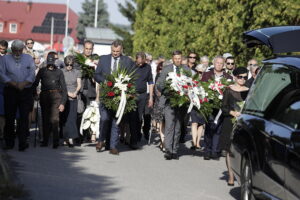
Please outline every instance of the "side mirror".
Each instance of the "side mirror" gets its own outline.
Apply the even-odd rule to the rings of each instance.
[[[296,132],[292,132],[291,139],[291,143],[294,147],[294,150],[298,153],[300,153],[300,131],[294,131]]]

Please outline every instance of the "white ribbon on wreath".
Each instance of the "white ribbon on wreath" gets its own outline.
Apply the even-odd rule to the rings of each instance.
[[[115,79],[115,83],[114,87],[119,89],[120,91],[121,89],[121,96],[120,101],[116,114],[117,121],[116,124],[118,125],[120,123],[124,113],[127,101],[126,98],[126,92],[128,88],[128,84],[125,82],[129,82],[131,78],[127,75],[120,74],[118,78]]]
[[[180,96],[183,96],[185,93],[189,97],[190,103],[187,113],[190,113],[192,109],[194,106],[198,109],[200,110],[201,106],[200,99],[202,99],[208,95],[203,87],[199,86],[195,86],[194,88],[194,84],[193,79],[184,75],[179,76],[174,72],[169,72],[166,81],[171,80],[171,84],[170,86],[177,92],[179,92]],[[187,93],[184,89],[183,85],[188,85],[192,86],[187,88]]]

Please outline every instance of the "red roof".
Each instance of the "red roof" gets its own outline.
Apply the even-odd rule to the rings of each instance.
[[[44,43],[50,43],[50,36],[49,29],[50,31],[51,21],[49,25],[49,17],[54,16],[55,18],[55,31],[61,34],[54,34],[54,42],[61,41],[64,37],[65,33],[64,29],[66,9],[66,4],[36,3],[18,2],[0,1],[0,23],[3,23],[4,27],[3,32],[0,32],[0,39],[4,39],[9,40],[19,39],[24,40],[28,38],[31,38],[36,41]],[[69,35],[74,39],[77,44],[78,41],[76,35],[76,28],[78,21],[78,17],[76,13],[71,9],[69,9],[69,31],[72,31]],[[9,31],[10,23],[17,23],[17,33],[10,33]],[[62,18],[64,19],[59,20],[55,17]],[[49,33],[40,33],[45,31]]]

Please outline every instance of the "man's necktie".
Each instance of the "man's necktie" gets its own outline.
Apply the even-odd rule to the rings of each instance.
[[[180,74],[180,69],[177,65],[176,68],[176,74]]]
[[[114,58],[113,71],[116,71],[117,69],[117,58],[115,56]]]

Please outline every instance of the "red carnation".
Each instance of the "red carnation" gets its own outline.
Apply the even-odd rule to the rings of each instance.
[[[129,88],[133,85],[131,83],[128,83],[127,87]]]
[[[107,96],[111,97],[115,96],[115,93],[111,91],[107,93]]]
[[[204,103],[203,102],[202,98],[201,100],[200,98],[200,104]]]
[[[113,85],[114,84],[110,81],[108,81],[107,84],[108,87],[112,87]]]
[[[179,74],[176,75],[179,77],[181,77],[181,75]]]
[[[198,81],[194,81],[195,85],[196,84],[200,83]]]
[[[183,88],[188,89],[188,85],[183,85]]]
[[[204,102],[208,102],[208,99],[206,98],[204,98]]]

